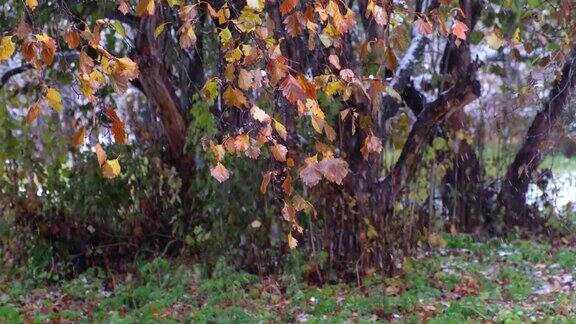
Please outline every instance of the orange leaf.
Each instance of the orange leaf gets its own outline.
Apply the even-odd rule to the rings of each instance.
[[[80,42],[80,37],[77,31],[71,26],[67,27],[63,36],[64,40],[69,48],[73,49],[79,46]]]
[[[110,107],[107,107],[105,111],[105,115],[110,119],[112,123],[112,127],[111,130],[115,140],[117,144],[125,144],[127,141],[127,137],[125,131],[125,126],[124,124],[116,113],[115,110]]]
[[[215,179],[221,183],[225,181],[229,178],[229,172],[224,165],[222,165],[219,161],[218,164],[213,168],[212,168],[210,172],[212,177],[216,178]]]
[[[291,103],[295,103],[299,100],[305,100],[306,98],[305,92],[300,84],[292,75],[288,75],[279,88],[283,94]]]
[[[31,105],[25,118],[26,123],[30,124],[31,123],[40,115],[40,107],[38,103],[35,103]]]
[[[295,8],[298,4],[299,0],[283,0],[281,4],[280,5],[280,11],[283,16],[285,15]]]
[[[107,159],[107,155],[100,143],[97,143],[95,146],[95,150],[98,162],[100,166],[104,165],[105,162],[106,164]]]
[[[466,33],[468,30],[468,26],[463,22],[459,20],[456,20],[452,28],[452,34],[454,34],[457,38],[462,40],[466,40]]]
[[[81,128],[73,134],[72,139],[72,146],[75,150],[76,149],[81,145],[85,142],[84,141],[86,133],[86,129],[83,127]]]
[[[284,193],[289,196],[291,194],[292,190],[292,178],[291,176],[287,171],[285,179],[282,184],[281,186],[283,190]]]
[[[306,21],[303,16],[304,15],[300,12],[296,12],[287,16],[286,17],[283,22],[286,28],[286,30],[291,37],[297,37],[301,34],[305,27]]]
[[[244,106],[247,105],[247,100],[242,91],[231,86],[230,86],[224,91],[223,96],[223,98],[225,103],[230,106],[233,106],[240,109]]]
[[[286,161],[287,149],[284,145],[280,144],[276,144],[270,148],[272,154],[275,159],[280,162],[284,162]]]
[[[264,174],[262,182],[260,187],[260,191],[263,195],[264,194],[267,192],[267,188],[271,179],[275,172],[274,171],[270,171],[265,174]]]
[[[136,13],[137,16],[141,16],[154,15],[155,9],[155,4],[154,0],[141,0],[138,4],[135,9]]]

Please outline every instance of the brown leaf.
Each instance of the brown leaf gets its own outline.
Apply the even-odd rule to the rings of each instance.
[[[224,165],[222,165],[219,161],[216,166],[212,168],[210,172],[212,177],[213,177],[218,181],[221,183],[225,181],[229,178],[229,172]]]
[[[348,173],[348,163],[340,158],[325,158],[320,162],[318,164],[318,169],[322,174],[325,178],[331,182],[334,182],[338,184],[342,184],[342,180],[345,178]]]
[[[223,96],[224,101],[227,105],[235,107],[240,109],[247,105],[247,100],[242,91],[238,89],[231,86],[230,86],[224,91]]]
[[[107,155],[100,143],[97,143],[95,146],[95,151],[99,165],[102,166],[106,163],[107,159]]]
[[[432,25],[428,20],[421,17],[418,17],[414,22],[414,26],[417,32],[421,35],[425,36],[431,33],[432,33]]]
[[[260,186],[260,192],[264,195],[267,191],[268,186],[270,181],[275,173],[275,171],[270,171],[264,174],[262,182]]]
[[[292,75],[288,75],[281,85],[280,84],[279,90],[281,90],[283,94],[291,103],[295,103],[299,100],[305,100],[306,98],[305,92],[301,85]]]
[[[72,146],[75,150],[76,149],[84,143],[84,141],[86,133],[86,129],[83,127],[81,128],[73,134],[72,139]]]
[[[316,162],[312,162],[308,163],[303,167],[299,170],[299,175],[302,180],[306,186],[311,187],[317,185],[322,178],[322,175],[318,168],[318,163]]]
[[[244,68],[240,68],[238,78],[238,84],[239,88],[245,91],[249,89],[252,85],[253,79],[252,74],[245,69]]]
[[[298,5],[299,1],[300,0],[283,0],[281,4],[280,5],[280,11],[283,16],[290,12],[291,11]]]
[[[41,111],[38,103],[35,103],[31,105],[25,118],[26,123],[30,124],[31,123],[39,116]]]
[[[125,126],[124,124],[116,113],[115,110],[108,106],[105,111],[105,115],[111,120],[112,124],[111,130],[115,140],[119,144],[126,144],[127,140],[127,136],[125,132]]]
[[[303,31],[305,27],[306,21],[303,16],[304,15],[300,12],[296,12],[287,16],[286,17],[283,22],[285,26],[286,30],[291,37],[298,37]]]
[[[287,153],[287,149],[284,145],[280,144],[274,144],[270,149],[273,156],[277,161],[281,162],[285,162],[286,160]]]
[[[292,192],[292,178],[290,174],[287,171],[286,176],[281,186],[283,190],[284,193],[289,196]]]
[[[72,26],[68,26],[65,31],[65,32],[63,36],[65,42],[70,49],[74,49],[78,47],[80,43],[80,37],[78,33]]]

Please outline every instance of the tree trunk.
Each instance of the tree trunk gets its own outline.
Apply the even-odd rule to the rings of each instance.
[[[561,71],[561,79],[557,79],[541,109],[537,114],[527,133],[524,143],[516,155],[513,162],[509,167],[500,192],[498,202],[498,209],[504,217],[505,224],[509,227],[534,227],[540,225],[536,219],[528,217],[526,202],[526,194],[533,175],[540,163],[544,154],[550,147],[553,140],[553,130],[562,123],[561,117],[565,115],[570,104],[576,82],[576,49],[572,49]]]

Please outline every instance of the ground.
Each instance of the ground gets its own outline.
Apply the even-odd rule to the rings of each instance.
[[[415,258],[405,260],[403,268],[398,276],[386,279],[375,275],[363,280],[361,288],[354,283],[327,284],[322,286],[313,285],[293,274],[263,278],[241,272],[232,271],[221,262],[210,276],[206,276],[199,268],[166,259],[157,259],[139,264],[136,272],[111,275],[97,269],[92,269],[74,279],[48,285],[2,277],[0,288],[0,323],[35,322],[109,322],[113,323],[152,322],[179,322],[183,321],[220,323],[241,322],[299,322],[322,323],[355,322],[363,323],[378,322],[480,323],[569,322],[576,323],[576,249],[567,241],[560,240],[552,245],[543,238],[540,242],[521,240],[505,241],[498,239],[480,242],[469,236],[445,234],[434,239],[431,250],[424,248]]]

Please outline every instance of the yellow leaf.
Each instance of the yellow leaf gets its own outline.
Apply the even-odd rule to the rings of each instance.
[[[26,123],[30,124],[31,123],[39,116],[40,112],[40,107],[38,103],[33,103],[35,104],[31,105],[25,118]]]
[[[106,163],[107,159],[107,155],[100,143],[97,143],[95,146],[95,151],[99,165],[102,166]]]
[[[487,33],[486,38],[485,36],[486,41],[490,48],[497,50],[503,45],[503,39],[502,32],[498,29],[494,29],[494,30]]]
[[[30,9],[34,10],[38,5],[38,4],[37,0],[26,0],[26,4]]]
[[[275,120],[274,121],[274,128],[283,140],[287,140],[288,135],[285,126],[279,122]]]
[[[214,99],[218,94],[218,84],[217,79],[213,78],[209,80],[205,83],[205,84],[201,90],[202,96],[208,99]]]
[[[118,159],[119,158],[111,160],[107,160],[102,166],[102,173],[105,178],[110,179],[117,177],[121,172],[121,167],[119,163]]]
[[[12,36],[5,36],[1,38],[0,47],[0,61],[5,60],[6,60],[12,56],[15,50],[15,45],[12,40]]]
[[[137,17],[138,16],[154,15],[155,9],[155,4],[154,0],[141,0],[138,4],[135,9]]]
[[[45,97],[51,107],[58,112],[61,112],[62,108],[61,101],[61,96],[59,92],[56,89],[52,88],[48,88],[46,92]]]
[[[296,248],[298,244],[298,240],[297,240],[293,237],[291,233],[288,233],[288,244],[291,250]]]

